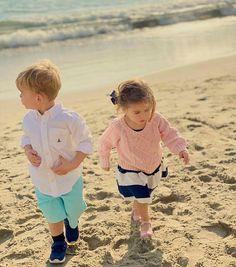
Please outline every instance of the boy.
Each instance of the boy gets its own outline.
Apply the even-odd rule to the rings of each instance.
[[[20,92],[21,101],[26,109],[31,109],[25,116],[23,120],[23,130],[24,134],[21,141],[21,144],[29,161],[29,170],[32,181],[35,187],[35,191],[38,205],[48,223],[53,242],[49,259],[50,263],[61,263],[65,261],[67,243],[72,244],[76,242],[79,237],[78,220],[83,211],[87,208],[83,196],[82,163],[86,156],[92,153],[92,142],[90,133],[84,121],[74,112],[69,111],[63,108],[61,104],[56,104],[55,100],[61,86],[60,76],[57,67],[48,60],[44,60],[37,64],[31,66],[19,74],[16,80],[16,85]],[[64,226],[65,228],[65,237],[64,234]]]

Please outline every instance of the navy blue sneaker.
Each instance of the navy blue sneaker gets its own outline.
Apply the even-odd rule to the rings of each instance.
[[[67,243],[64,241],[56,241],[52,244],[51,248],[51,252],[49,260],[50,263],[63,263],[65,260],[66,251],[67,247]]]
[[[76,228],[72,228],[70,227],[68,219],[66,219],[68,218],[64,219],[65,230],[65,234],[66,240],[68,244],[68,245],[72,245],[76,243],[78,241],[79,237],[79,232],[78,225]]]

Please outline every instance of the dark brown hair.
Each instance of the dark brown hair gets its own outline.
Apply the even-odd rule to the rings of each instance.
[[[137,79],[135,80],[128,80],[123,82],[118,86],[118,90],[117,101],[118,109],[122,108],[126,108],[131,104],[143,102],[150,103],[152,106],[152,113],[154,113],[156,104],[155,98],[153,92],[149,86],[146,81],[141,80]]]

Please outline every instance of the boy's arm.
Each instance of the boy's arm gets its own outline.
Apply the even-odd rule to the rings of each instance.
[[[24,120],[23,123],[22,127],[23,131],[23,134],[21,140],[21,147],[23,148],[28,159],[30,161],[33,166],[38,167],[41,163],[41,159],[37,152],[32,147],[29,135],[27,135],[27,131],[25,127],[24,126]]]
[[[34,150],[30,144],[26,145],[24,147],[25,154],[30,162],[31,162],[32,165],[36,167],[40,166],[41,162],[41,158],[40,157],[37,153],[38,152]]]
[[[91,154],[93,151],[92,137],[90,132],[84,120],[79,117],[76,113],[72,113],[72,115],[71,119],[68,123],[68,125],[71,135],[73,143],[74,141],[76,153],[75,157],[71,160],[68,160],[60,156],[56,166],[55,165],[52,169],[56,174],[60,175],[64,175],[76,168],[81,164],[88,154]]]
[[[93,150],[93,145],[92,136],[89,129],[86,124],[84,120],[78,115],[75,113],[73,113],[73,118],[69,125],[69,129],[71,133],[72,139],[74,141],[75,145],[75,150],[79,152],[81,152],[85,154],[92,154]]]
[[[82,163],[85,158],[86,158],[87,154],[83,153],[84,152],[77,151],[75,156],[71,161],[67,160],[61,156],[60,155],[58,165],[52,168],[53,172],[59,175],[64,175],[76,168]]]

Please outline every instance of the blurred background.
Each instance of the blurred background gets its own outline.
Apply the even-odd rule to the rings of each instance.
[[[15,85],[15,79],[18,73],[27,66],[32,64],[44,58],[48,58],[58,65],[61,71],[63,84],[62,93],[91,90],[107,87],[110,92],[110,86],[126,79],[143,76],[163,70],[215,58],[236,54],[236,0],[224,0],[220,1],[212,0],[109,0],[52,0],[48,1],[42,0],[23,0],[19,1],[13,0],[0,0],[0,100],[19,97]]]

